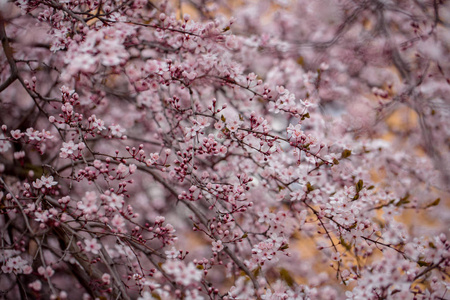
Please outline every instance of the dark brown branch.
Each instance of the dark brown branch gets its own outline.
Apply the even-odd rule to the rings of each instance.
[[[9,42],[8,38],[6,34],[5,25],[6,21],[0,12],[0,37],[4,53],[6,57],[11,70],[11,74],[9,78],[3,83],[0,86],[0,92],[1,92],[5,89],[17,79],[18,79],[18,71],[17,66],[13,57],[13,50],[10,45]]]

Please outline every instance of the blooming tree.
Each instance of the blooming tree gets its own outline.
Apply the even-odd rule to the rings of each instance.
[[[0,290],[7,299],[440,299],[449,299],[450,256],[448,195],[450,184],[449,150],[450,120],[450,6],[440,0],[342,0],[180,1],[108,0],[20,0],[0,2],[0,35],[2,46],[0,77]]]

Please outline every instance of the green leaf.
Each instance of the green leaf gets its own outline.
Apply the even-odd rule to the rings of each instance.
[[[342,151],[341,156],[342,159],[347,158],[352,154],[352,151],[347,149],[346,149]]]
[[[221,120],[224,122],[226,122],[226,117],[225,119],[224,115],[221,115]]]
[[[363,180],[360,179],[357,183],[356,186],[356,192],[359,193],[363,188]]]
[[[295,280],[294,279],[286,269],[282,268],[280,270],[280,276],[283,281],[285,281],[288,286],[291,287],[295,284]]]
[[[424,266],[428,266],[431,264],[424,261],[420,260],[417,262],[419,266],[423,267]]]
[[[301,120],[305,120],[306,118],[310,118],[309,112],[307,113],[302,115]]]
[[[351,249],[351,245],[346,242],[343,238],[344,237],[340,237],[340,242],[343,247],[347,250],[350,251]]]
[[[348,229],[355,229],[357,226],[357,222],[356,222],[352,224]]]
[[[438,198],[436,200],[426,206],[426,208],[433,207],[433,206],[437,206],[440,202],[440,200],[442,199]]]
[[[156,300],[161,300],[161,298],[159,294],[155,292],[151,292],[153,293],[151,294],[153,298],[158,299]]]
[[[334,165],[338,165],[339,163],[339,161],[335,158],[333,158],[333,163]]]
[[[256,277],[260,274],[261,268],[259,265],[257,268],[252,271],[253,275]]]
[[[410,201],[408,199],[410,196],[408,193],[405,197],[401,198],[397,204],[394,205],[398,207],[399,207],[399,206],[410,203]]]
[[[282,245],[279,249],[280,250],[284,250],[289,248],[289,245],[287,244]]]
[[[315,188],[312,186],[310,182],[307,182],[306,187],[307,187],[307,191],[310,192],[314,190]]]
[[[241,238],[247,238],[248,237],[248,233],[246,231],[242,236]]]

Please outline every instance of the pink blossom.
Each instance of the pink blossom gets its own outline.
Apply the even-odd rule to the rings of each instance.
[[[69,203],[71,199],[70,196],[65,196],[63,197],[57,201],[63,204],[65,204]]]
[[[111,277],[108,273],[104,273],[102,276],[102,280],[105,284],[109,285],[110,283]]]
[[[134,164],[130,164],[129,167],[129,173],[132,174],[136,172],[137,168],[138,167]]]
[[[220,130],[222,130],[223,129],[225,125],[222,121],[219,121],[214,124],[215,129]]]
[[[39,141],[41,140],[41,134],[40,132],[35,130],[32,128],[28,128],[25,133],[28,137],[30,140],[34,140]],[[1,138],[1,134],[0,136]]]
[[[22,274],[22,273],[26,274],[30,274],[30,267],[28,264],[28,262],[19,256],[14,256],[14,252],[10,252],[11,256],[7,258],[6,258],[5,262],[1,268],[4,273],[9,273]]]
[[[159,154],[157,153],[150,153],[150,158],[146,160],[146,165],[149,166],[157,163],[157,162],[159,158]]]
[[[35,281],[29,284],[29,287],[36,291],[40,291],[42,287],[42,284],[40,280],[35,280]]]
[[[95,129],[101,131],[105,129],[106,129],[105,125],[103,120],[97,118],[96,115],[93,115],[91,116],[93,129]]]
[[[0,133],[0,152],[4,152],[8,151],[11,146],[11,143],[7,140],[3,134],[4,133]]]
[[[232,118],[226,122],[226,127],[232,132],[236,132],[239,128],[242,123],[237,117],[233,118]]]
[[[176,281],[185,286],[187,286],[194,282],[199,282],[202,278],[202,271],[196,268],[194,264],[191,262],[186,266],[182,265],[181,268],[174,273]]]
[[[77,208],[83,212],[84,214],[88,214],[89,215],[94,213],[98,211],[97,200],[97,196],[95,192],[86,192],[84,197],[82,197],[82,201],[77,202]]]
[[[125,132],[125,129],[123,128],[119,125],[112,125],[108,127],[111,132],[111,135],[115,137],[121,138]]]
[[[121,232],[125,232],[125,230],[123,229],[125,225],[125,221],[124,218],[117,214],[116,214],[111,221],[111,225],[120,230],[118,231]]]
[[[94,160],[94,161],[93,163],[95,168],[100,169],[102,166],[102,162],[99,160]]]
[[[94,239],[89,240],[87,239],[84,241],[86,246],[85,249],[88,252],[90,252],[96,255],[98,254],[100,249],[102,248],[101,244],[99,244],[97,239],[94,238]]]
[[[74,141],[70,141],[67,143],[63,142],[63,148],[61,148],[60,157],[63,158],[67,158],[71,156],[74,152],[74,151],[78,150],[78,145],[73,142]]]
[[[20,139],[23,135],[19,129],[15,130],[11,130],[11,132],[10,132],[12,137],[17,140],[18,139]],[[1,134],[0,136],[1,138]]]
[[[298,124],[294,126],[291,124],[290,124],[287,130],[287,131],[291,136],[294,140],[299,141],[304,137],[304,133],[301,129],[301,125],[299,124]]]
[[[142,295],[142,297],[138,297],[137,300],[153,300],[155,299],[149,291],[145,291]]]
[[[25,157],[25,152],[23,151],[18,151],[20,152],[15,152],[14,154],[14,158],[17,160],[19,160]]]
[[[58,182],[53,180],[53,176],[50,176],[46,177],[43,175],[42,177],[41,175],[41,180],[43,185],[47,188],[52,188],[50,187],[54,186],[58,184]]]
[[[259,212],[258,215],[259,217],[258,222],[263,223],[269,223],[274,217],[275,219],[275,214],[271,213],[268,208],[265,208],[263,212]]]
[[[448,44],[449,31],[446,1],[309,1],[305,0],[211,1],[169,1],[91,1],[81,0],[35,1],[0,1],[0,10],[9,20],[0,23],[3,47],[0,74],[0,181],[1,223],[0,264],[4,298],[15,299],[24,294],[37,298],[90,298],[93,292],[96,297],[153,299],[377,299],[444,298],[449,293],[446,278],[450,254],[446,199],[450,178],[448,163],[450,70]],[[404,218],[412,212],[421,218]],[[192,16],[182,14],[187,7]]]
[[[41,266],[38,269],[38,273],[43,276],[47,278],[49,278],[54,275],[55,271],[49,266],[45,267]]]
[[[33,187],[37,188],[38,189],[43,188],[41,187],[51,188],[56,185],[58,184],[58,182],[53,180],[54,179],[53,176],[49,176],[47,177],[44,175],[42,175],[40,179],[35,179],[37,180],[33,182]]]
[[[169,259],[174,259],[178,256],[179,252],[173,247],[172,246],[171,250],[167,251],[165,251],[166,257]]]
[[[127,166],[126,165],[121,163],[121,164],[118,165],[117,169],[117,173],[120,174],[128,173],[128,169],[129,170]]]
[[[35,212],[35,221],[45,223],[50,219],[48,218],[54,217],[49,213],[50,212],[46,210],[41,213],[42,212]]]
[[[222,251],[224,247],[221,240],[216,240],[218,241],[213,241],[212,244],[212,248],[213,252],[218,252]]]
[[[112,193],[108,198],[108,205],[113,208],[121,209],[123,205],[123,200],[124,202],[123,196],[119,195],[117,195],[114,193]]]
[[[240,44],[239,40],[236,36],[232,35],[228,35],[226,39],[226,47],[232,50],[239,48]]]

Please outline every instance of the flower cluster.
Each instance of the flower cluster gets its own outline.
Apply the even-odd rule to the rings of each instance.
[[[448,284],[450,252],[447,223],[450,179],[448,97],[450,91],[449,32],[444,1],[309,1],[305,0],[215,1],[148,1],[76,0],[54,1],[20,1],[0,2],[1,65],[0,74],[0,263],[5,298],[98,299],[445,299],[450,293]]]
[[[24,259],[20,256],[18,255],[22,252],[14,250],[3,250],[1,254],[2,260],[2,264],[1,268],[2,272],[6,274],[10,273],[19,274],[30,274],[33,270],[34,269],[30,266],[28,261]]]

